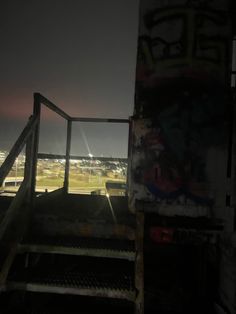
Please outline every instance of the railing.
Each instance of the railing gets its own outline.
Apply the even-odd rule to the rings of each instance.
[[[17,157],[18,157],[22,150],[25,145],[32,134],[35,128],[39,121],[37,117],[35,116],[31,116],[26,126],[13,146],[10,152],[0,168],[0,186],[2,185],[4,180],[10,171]]]
[[[18,209],[22,206],[23,201],[27,199],[28,206],[30,206],[32,192],[30,183],[32,182],[34,174],[33,172],[34,168],[33,161],[31,157],[34,147],[34,143],[35,137],[39,123],[39,116],[35,115],[31,116],[26,126],[13,146],[9,154],[5,160],[0,168],[0,185],[2,185],[4,180],[8,174],[12,167],[16,159],[19,155],[26,144],[26,160],[25,165],[24,178],[22,183],[15,197],[6,213],[2,222],[0,226],[0,242],[4,238],[9,227],[17,214]]]
[[[5,214],[0,226],[0,249],[1,253],[0,274],[0,284],[4,282],[7,276],[9,269],[17,250],[17,244],[27,228],[28,223],[27,222],[30,217],[30,210],[33,200],[32,186],[31,184],[34,180],[36,172],[35,163],[35,159],[31,157],[34,156],[37,149],[36,145],[35,145],[38,134],[39,122],[39,116],[36,111],[33,116],[31,116],[26,126],[13,146],[9,154],[0,168],[0,185],[2,185],[4,180],[10,171],[16,159],[21,152],[24,146],[26,146],[26,155],[24,175],[23,181],[16,195]],[[22,205],[24,202],[24,208]]]
[[[129,124],[130,120],[126,119],[96,118],[72,117],[58,107],[39,93],[34,93],[34,104],[33,113],[24,129],[15,143],[6,159],[0,168],[0,186],[2,185],[4,180],[10,171],[16,159],[21,152],[24,146],[26,145],[26,155],[24,179],[19,190],[16,194],[14,202],[20,207],[23,199],[22,196],[22,189],[27,194],[28,202],[32,206],[35,194],[36,177],[37,167],[37,159],[51,159],[55,158],[60,159],[65,159],[65,166],[63,188],[65,192],[68,192],[70,159],[75,159],[79,156],[70,156],[71,144],[72,124],[78,122],[111,123],[124,123]],[[38,153],[41,109],[42,105],[44,105],[67,121],[66,151],[64,155],[46,154]],[[110,160],[113,158],[101,157],[94,157],[94,159]],[[17,209],[8,212],[8,213],[12,212],[11,216],[7,215],[5,217],[9,216],[7,220],[11,220],[10,218]],[[128,159],[122,158],[116,158],[116,160],[123,161]],[[0,230],[4,230],[1,227],[0,225]]]
[[[37,158],[43,158],[53,159],[54,155],[55,156],[59,157],[55,159],[65,159],[65,166],[64,179],[63,188],[65,192],[68,192],[69,184],[69,175],[70,159],[76,159],[76,156],[71,156],[70,152],[71,150],[71,143],[72,131],[73,123],[79,122],[106,123],[122,123],[129,124],[129,119],[124,119],[102,118],[96,118],[74,117],[70,116],[59,108],[54,104],[40,94],[34,94],[35,104],[35,110],[40,116],[41,105],[44,105],[50,109],[55,112],[67,121],[67,127],[66,146],[66,150],[65,155],[42,154],[37,154]],[[33,191],[35,191],[35,177],[33,183],[32,181]],[[102,157],[98,157],[94,156],[93,159],[102,159]],[[121,158],[116,158],[116,160],[124,160]],[[103,157],[103,160],[106,160],[106,157]],[[38,142],[37,145],[38,148]],[[36,176],[36,172],[35,173]]]
[[[66,159],[65,168],[63,188],[68,193],[69,165],[70,159],[77,159],[77,156],[70,156],[71,143],[72,123],[75,122],[114,123],[129,123],[129,119],[94,118],[72,117],[59,108],[54,104],[39,93],[34,93],[34,109],[33,114],[25,128],[12,148],[9,154],[4,162],[0,168],[0,186],[2,185],[5,178],[11,169],[16,159],[22,150],[24,146],[27,142],[30,136],[33,134],[33,142],[27,145],[31,147],[30,150],[30,156],[28,153],[28,161],[26,160],[26,164],[30,162],[31,163],[30,170],[31,176],[30,180],[31,192],[31,198],[32,200],[35,190],[37,160],[38,158],[43,159],[53,159],[54,157],[57,159]],[[67,121],[67,126],[66,149],[65,155],[45,154],[38,154],[39,128],[40,122],[41,108],[42,104],[59,115]],[[113,158],[99,157],[93,157],[102,160],[110,160]],[[126,160],[123,158],[116,158],[116,160]]]
[[[128,119],[108,119],[72,117],[59,108],[54,104],[39,93],[34,93],[34,103],[33,114],[17,140],[0,168],[0,186],[3,184],[4,180],[10,171],[14,163],[24,147],[26,147],[26,151],[24,178],[22,183],[4,217],[0,226],[0,246],[6,248],[7,246],[7,252],[4,265],[0,265],[0,284],[4,281],[12,260],[16,251],[17,244],[22,236],[27,227],[27,220],[30,216],[34,202],[35,196],[36,175],[37,171],[37,158],[52,158],[56,156],[65,159],[65,165],[63,189],[66,193],[68,192],[70,159],[77,158],[70,155],[71,145],[72,123],[76,122],[115,123],[123,123],[130,124]],[[42,104],[59,115],[67,121],[66,151],[64,155],[40,154],[38,152],[41,109]],[[20,214],[23,224],[15,221]],[[118,160],[124,160],[122,157]],[[14,226],[14,231],[12,230],[12,226]],[[106,160],[106,157],[101,158]],[[23,202],[24,204],[22,209]]]

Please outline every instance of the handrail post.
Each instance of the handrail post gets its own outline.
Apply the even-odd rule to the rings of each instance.
[[[72,122],[71,120],[67,120],[67,132],[66,149],[66,159],[65,168],[64,181],[64,185],[63,187],[66,193],[68,193],[69,181],[69,176],[70,160],[70,156],[71,140]]]
[[[8,174],[12,167],[16,159],[22,150],[25,144],[31,136],[33,132],[33,130],[37,122],[35,118],[31,116],[27,124],[16,141],[2,165],[0,167],[0,186],[1,186],[5,178]]]
[[[29,149],[31,153],[31,169],[30,188],[30,202],[34,202],[33,201],[35,190],[36,183],[37,165],[37,158],[39,141],[39,137],[40,117],[41,107],[40,98],[40,94],[35,93],[34,96],[34,104],[33,115],[37,117],[37,123],[34,130],[33,135],[32,133],[31,149]]]
[[[144,263],[143,250],[144,228],[144,212],[140,211],[136,211],[136,237],[135,242],[136,250],[135,271],[135,286],[137,290],[137,294],[135,304],[135,314],[143,314],[144,312]]]
[[[132,131],[133,121],[131,117],[129,119],[128,128],[129,126],[128,133],[128,149],[127,160],[128,158],[127,166],[126,183],[127,187],[129,186],[130,177],[131,171],[131,151],[132,135]],[[129,193],[128,188],[127,190],[127,194]]]

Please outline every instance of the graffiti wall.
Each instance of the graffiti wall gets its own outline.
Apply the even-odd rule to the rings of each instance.
[[[212,184],[215,180],[209,170],[209,153],[212,149],[221,151],[226,149],[227,142],[228,100],[228,89],[230,62],[230,25],[227,12],[226,1],[215,0],[209,1],[166,1],[142,0],[140,10],[140,22],[136,76],[136,92],[131,145],[130,200],[135,208],[135,200],[148,200],[152,202],[176,202],[184,198],[190,204],[203,204],[211,207],[214,203],[214,194],[216,190]]]
[[[164,7],[159,9],[145,10],[141,7],[140,25],[138,49],[138,56],[136,72],[136,95],[135,112],[137,115],[144,114],[148,116],[157,105],[159,93],[158,89],[167,88],[169,91],[171,85],[178,85],[178,89],[186,89],[186,83],[194,85],[199,83],[206,84],[211,86],[227,84],[229,78],[230,54],[230,32],[228,16],[227,12],[208,9],[197,9],[189,4],[187,6],[181,7]],[[143,1],[146,9],[148,1]],[[201,3],[204,1],[192,1]],[[175,0],[170,2],[174,4]]]

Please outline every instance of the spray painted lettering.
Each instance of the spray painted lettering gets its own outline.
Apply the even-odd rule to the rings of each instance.
[[[152,11],[145,15],[144,20],[145,29],[139,39],[138,59],[137,68],[137,81],[138,87],[155,87],[162,83],[163,79],[172,79],[176,77],[210,80],[217,81],[223,83],[227,80],[228,70],[226,65],[229,58],[228,53],[228,48],[229,27],[227,17],[224,13],[211,11],[176,8],[174,9],[156,10]]]

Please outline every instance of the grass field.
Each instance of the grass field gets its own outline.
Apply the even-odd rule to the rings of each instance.
[[[97,170],[91,167],[84,170],[77,165],[71,164],[70,168],[69,181],[69,190],[73,190],[73,192],[80,191],[86,191],[86,193],[96,190],[100,190],[105,194],[105,185],[106,181],[110,180],[120,182],[126,182],[126,176],[118,174],[112,170],[106,171],[102,171],[101,167]],[[64,179],[64,165],[58,162],[44,161],[40,161],[37,166],[36,191],[42,191],[46,190],[51,191],[63,187]],[[17,172],[14,166],[9,175],[13,178],[19,178],[24,176],[24,169],[18,166]],[[15,186],[14,182],[12,182],[12,185],[7,187],[7,190],[12,191],[17,191],[20,186]]]
[[[106,176],[79,174],[71,174],[69,178],[69,189],[77,190],[75,189],[91,191],[100,189],[104,191],[105,193],[105,185],[106,181],[110,180],[115,181],[120,181],[124,182],[127,178],[113,178]],[[53,176],[48,177],[44,176],[42,176],[37,178],[36,191],[38,187],[41,191],[41,189],[50,189],[48,190],[60,188],[63,186],[63,177]]]

